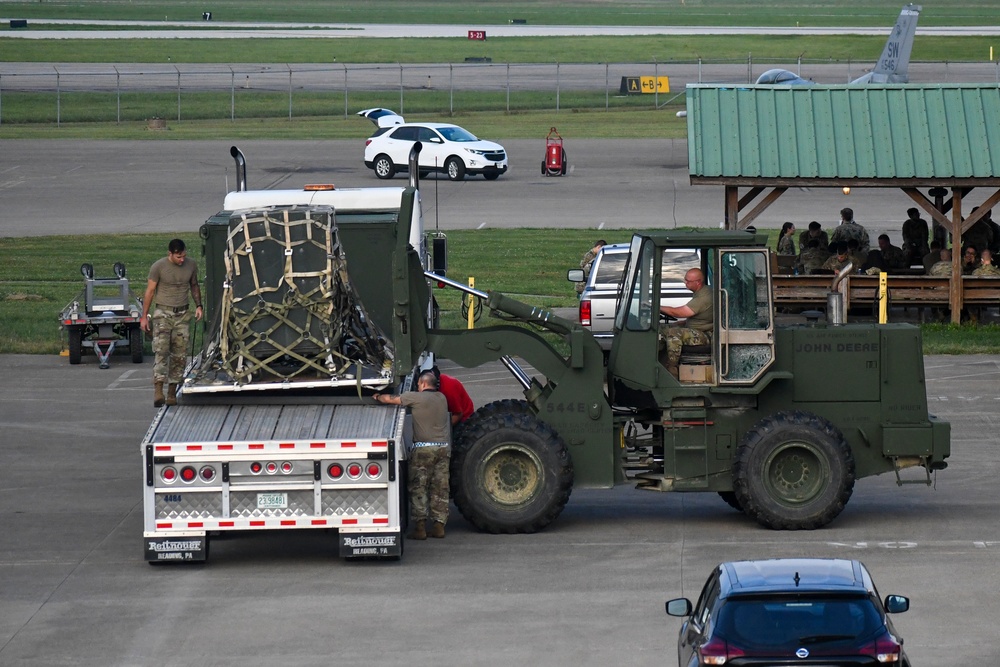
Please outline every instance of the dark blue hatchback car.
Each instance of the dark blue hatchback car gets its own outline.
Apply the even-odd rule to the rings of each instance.
[[[788,665],[858,666],[891,665],[910,667],[901,641],[886,613],[902,613],[910,607],[908,598],[892,594],[881,600],[866,566],[856,560],[802,558],[727,562],[717,566],[709,577],[695,605],[684,597],[666,602],[667,614],[685,618],[678,641],[678,663],[680,667],[711,665],[782,667]]]

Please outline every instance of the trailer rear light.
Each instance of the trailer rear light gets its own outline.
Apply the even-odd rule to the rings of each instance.
[[[579,306],[579,319],[582,326],[591,326],[591,322],[592,312],[591,308],[592,304],[590,300],[581,300]]]
[[[278,470],[278,465],[274,462],[269,461],[265,465],[265,469],[266,473],[271,475],[275,474]]]
[[[343,466],[337,463],[333,463],[328,466],[327,472],[330,478],[334,479],[338,479],[343,476],[344,472]]]
[[[350,478],[356,479],[362,475],[363,469],[361,465],[357,463],[350,463],[347,468],[347,473]]]
[[[281,463],[280,467],[282,474],[291,474],[293,467],[290,462],[286,461]]]
[[[215,478],[216,474],[214,467],[206,465],[202,467],[199,473],[201,477],[204,481],[209,482]]]
[[[173,466],[168,466],[161,469],[160,474],[161,478],[164,482],[171,483],[177,480],[177,471]]]
[[[260,474],[263,468],[262,463],[254,461],[250,464],[249,468],[251,473],[255,475]]]
[[[197,473],[194,467],[190,466],[185,466],[181,469],[180,474],[181,480],[186,483],[190,483],[194,481],[197,477]]]
[[[367,475],[371,478],[377,478],[381,474],[382,470],[381,466],[377,463],[369,463],[367,467]]]

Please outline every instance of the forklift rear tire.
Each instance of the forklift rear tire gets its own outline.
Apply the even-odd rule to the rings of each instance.
[[[742,512],[743,510],[734,492],[730,491],[721,491],[717,493],[729,506],[737,511]]]
[[[69,363],[72,365],[77,365],[81,363],[82,355],[82,350],[83,326],[70,326],[67,328],[68,338],[68,349]]]
[[[129,327],[128,332],[129,348],[132,362],[138,364],[143,362],[143,337],[141,328],[137,325]]]
[[[465,422],[454,447],[451,465],[451,478],[455,503],[464,517],[481,530],[493,533],[533,533],[545,527],[559,515],[569,499],[573,482],[573,466],[566,444],[550,426],[537,418],[523,401],[504,400],[485,405]]]
[[[744,437],[737,451],[733,471],[734,493],[745,514],[768,528],[786,530],[807,530],[822,527],[838,516],[852,495],[855,479],[855,465],[852,452],[842,433],[830,422],[816,415],[800,411],[789,412],[781,411],[759,421]]]

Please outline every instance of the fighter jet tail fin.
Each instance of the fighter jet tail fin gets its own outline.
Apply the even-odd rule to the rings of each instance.
[[[921,6],[910,3],[903,7],[899,16],[875,68],[870,72],[851,82],[855,84],[874,83],[908,83],[908,69],[916,28]]]

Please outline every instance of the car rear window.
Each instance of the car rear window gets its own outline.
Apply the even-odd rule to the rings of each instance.
[[[673,250],[669,249],[664,251],[663,259],[661,269],[661,283],[683,283],[686,272],[693,268],[700,268],[701,265],[699,253],[695,250]]]
[[[628,256],[628,252],[619,252],[617,253],[604,253],[598,266],[597,273],[594,283],[598,284],[608,284],[618,287],[627,262]]]
[[[869,637],[883,628],[881,617],[869,598],[860,596],[812,597],[793,596],[750,599],[730,599],[719,611],[717,621],[717,633],[733,644],[751,652],[757,649],[789,649],[819,645],[830,647],[852,644]]]

